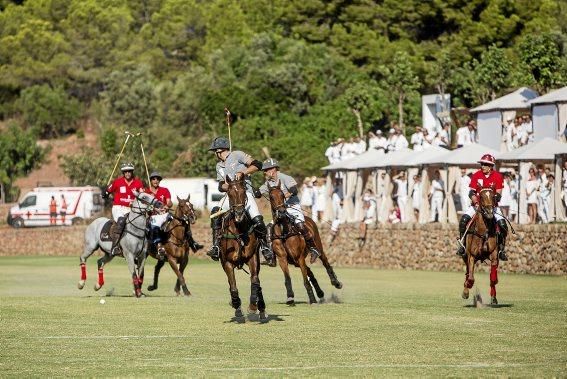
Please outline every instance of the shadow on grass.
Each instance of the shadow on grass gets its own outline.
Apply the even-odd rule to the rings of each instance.
[[[477,306],[473,304],[468,304],[463,306],[466,308],[510,308],[514,306],[514,304],[492,304],[494,305],[489,304],[485,304],[481,306]]]
[[[228,323],[242,324],[246,323],[246,319],[251,322],[256,322],[260,324],[266,324],[273,321],[286,321],[281,317],[290,316],[286,315],[268,314],[267,318],[263,320],[259,320],[259,314],[249,314],[242,317],[233,317],[229,320],[224,322],[225,324]]]

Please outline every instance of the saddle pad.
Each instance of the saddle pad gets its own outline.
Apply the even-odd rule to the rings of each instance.
[[[112,220],[108,220],[104,225],[101,231],[100,236],[100,240],[103,242],[111,242],[113,241],[114,229],[115,229],[117,224]]]

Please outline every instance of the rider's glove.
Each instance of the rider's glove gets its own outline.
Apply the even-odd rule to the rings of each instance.
[[[109,198],[110,194],[109,192],[105,190],[102,195],[102,198],[105,199]]]
[[[501,196],[502,197],[500,193],[496,193],[494,197],[495,203],[497,203],[501,200]]]
[[[253,196],[256,198],[261,198],[262,195],[260,190],[256,188],[253,188]]]

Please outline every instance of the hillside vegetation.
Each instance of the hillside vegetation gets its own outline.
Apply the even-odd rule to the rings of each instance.
[[[372,128],[385,128],[392,120],[402,124],[408,134],[420,119],[420,94],[450,92],[456,107],[476,105],[518,86],[530,86],[541,92],[566,84],[567,5],[561,0],[486,0],[406,1],[334,0],[40,0],[14,1],[0,0],[0,117],[9,126],[3,127],[0,154],[0,181],[9,188],[14,178],[25,174],[41,161],[42,151],[17,152],[9,141],[55,137],[80,132],[81,119],[96,125],[101,147],[66,158],[65,171],[76,184],[103,184],[124,139],[123,131],[143,132],[142,141],[152,169],[158,169],[166,175],[210,175],[214,169],[213,157],[205,151],[214,136],[227,134],[223,110],[228,105],[234,116],[232,134],[234,145],[262,159],[261,149],[267,146],[271,155],[281,160],[286,171],[297,176],[315,173],[325,162],[323,152],[329,141],[338,137],[349,137]],[[127,150],[127,157],[141,164],[140,141],[135,141]]]

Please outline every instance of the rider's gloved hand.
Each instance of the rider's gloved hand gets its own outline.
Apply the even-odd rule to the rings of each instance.
[[[110,194],[109,192],[105,190],[102,194],[103,195],[101,195],[103,199],[105,199],[109,198]]]
[[[262,196],[262,195],[259,189],[255,188],[253,188],[253,196],[256,198],[261,198]]]
[[[497,203],[501,200],[501,196],[502,197],[500,193],[495,193],[494,199],[495,203]]]

